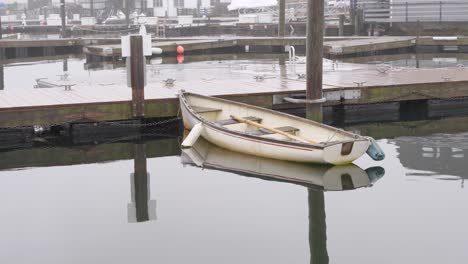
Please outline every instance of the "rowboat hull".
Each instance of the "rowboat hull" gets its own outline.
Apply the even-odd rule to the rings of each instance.
[[[267,158],[297,162],[327,164],[340,165],[348,164],[365,154],[370,145],[370,140],[345,132],[311,121],[265,109],[240,103],[214,98],[191,94],[180,94],[180,100],[181,112],[185,128],[190,130],[198,124],[202,124],[201,136],[210,142],[218,146],[234,151]],[[335,142],[315,144],[307,144],[287,141],[275,138],[255,136],[218,125],[211,121],[207,118],[196,112],[190,104],[189,100],[196,101],[200,104],[224,107],[223,111],[241,109],[246,113],[254,114],[266,119],[274,117],[282,120],[282,122],[297,124],[303,127],[306,125],[315,126],[322,130],[327,129],[331,130],[330,133],[338,133],[347,135],[346,140]],[[344,151],[345,147],[349,150]]]

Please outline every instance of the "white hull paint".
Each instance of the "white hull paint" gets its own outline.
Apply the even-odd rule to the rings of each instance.
[[[341,165],[348,164],[365,154],[370,145],[370,143],[368,139],[311,121],[265,109],[220,99],[207,97],[193,94],[185,94],[180,97],[181,112],[185,128],[190,130],[197,124],[202,123],[203,125],[201,136],[210,142],[223,148],[251,155],[280,160],[299,162]],[[334,142],[315,144],[293,144],[289,141],[283,139],[269,138],[258,136],[253,136],[215,124],[192,109],[189,100],[198,101],[204,104],[211,103],[209,107],[217,106],[225,111],[230,110],[231,104],[233,109],[241,109],[245,112],[245,117],[248,114],[260,116],[265,119],[272,118],[276,118],[288,125],[293,124],[320,130],[323,139],[337,133],[343,140],[340,142]],[[343,144],[351,142],[353,144],[350,152],[345,155],[342,155]],[[242,115],[242,113],[233,112],[231,113],[223,113],[224,117],[232,115]],[[322,135],[326,131],[329,135]],[[209,100],[213,100],[212,104]]]

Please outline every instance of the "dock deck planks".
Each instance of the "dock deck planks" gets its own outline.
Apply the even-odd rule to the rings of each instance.
[[[340,97],[345,97],[344,104],[361,104],[385,101],[396,101],[437,98],[464,97],[468,96],[468,68],[418,69],[394,68],[386,73],[380,73],[373,65],[364,65],[347,67],[343,64],[335,70],[327,69],[324,73],[324,94],[328,99],[327,105],[340,103]],[[50,122],[70,122],[80,117],[86,116],[90,119],[101,120],[123,119],[131,117],[130,109],[131,89],[120,83],[109,85],[89,85],[85,83],[74,85],[71,91],[67,91],[62,87],[53,88],[33,89],[0,90],[0,127],[6,127],[15,125],[31,125],[31,121],[43,124]],[[165,86],[162,81],[149,82],[145,90],[147,117],[158,117],[173,116],[177,114],[177,92],[182,89],[191,92],[214,96],[219,96],[254,104],[265,107],[273,107],[273,96],[286,96],[305,93],[305,80],[299,79],[293,74],[282,76],[278,70],[275,75],[271,74],[274,78],[267,78],[262,81],[257,81],[251,76],[247,78],[239,78],[235,75],[230,79],[226,77],[210,80],[196,79],[188,81],[178,81],[172,86]],[[297,65],[297,72],[305,72],[305,65]],[[345,95],[348,90],[350,95]]]

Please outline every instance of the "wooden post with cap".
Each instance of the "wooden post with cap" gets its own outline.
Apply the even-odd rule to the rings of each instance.
[[[323,95],[322,91],[323,79],[323,56],[324,12],[324,0],[308,0],[308,4],[307,8],[308,12],[307,24],[306,63],[306,98],[309,103],[307,103],[307,117],[312,120],[321,121],[322,119],[322,107],[320,103],[313,103],[313,101],[321,100]]]
[[[65,4],[65,0],[60,0],[60,4],[61,22],[61,36],[62,38],[66,38],[66,21]]]
[[[134,117],[141,118],[145,116],[145,107],[144,100],[145,102],[144,89],[145,84],[144,69],[144,61],[145,59],[143,55],[143,39],[141,35],[130,36],[130,72],[132,95],[132,111]]]
[[[285,28],[286,20],[285,18],[286,0],[278,0],[278,10],[279,14],[278,35],[280,37],[285,37]]]

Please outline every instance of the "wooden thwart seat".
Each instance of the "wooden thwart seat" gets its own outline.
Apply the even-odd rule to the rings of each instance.
[[[261,136],[276,134],[272,131],[265,129],[259,129],[257,130],[248,132],[250,135]],[[294,134],[301,130],[299,129],[294,127],[288,126],[284,126],[286,127],[279,127],[274,129],[287,133]]]
[[[223,110],[221,109],[212,108],[197,106],[192,106],[192,108],[195,112],[200,113],[219,112]]]
[[[232,119],[227,119],[225,120],[221,120],[213,121],[217,124],[223,126],[231,125],[236,124],[237,124],[241,123],[236,120]],[[248,119],[247,120],[259,123],[263,120],[262,119],[257,117],[250,116],[248,117],[244,117],[244,119]]]

